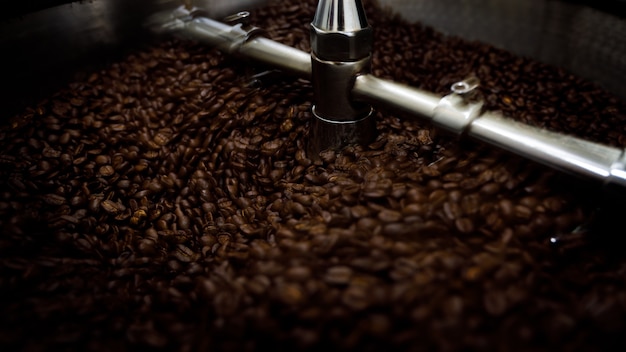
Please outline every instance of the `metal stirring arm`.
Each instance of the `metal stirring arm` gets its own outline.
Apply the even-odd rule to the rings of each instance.
[[[495,113],[482,111],[480,103],[473,103],[463,97],[471,90],[471,82],[462,81],[452,86],[452,94],[442,97],[430,92],[376,77],[362,70],[352,78],[348,94],[353,101],[370,104],[378,108],[398,112],[405,116],[427,119],[437,126],[459,135],[466,135],[559,170],[621,186],[626,186],[626,155],[624,150],[595,143],[567,135],[548,131],[518,122]],[[182,8],[152,21],[152,27],[159,32],[164,32],[210,45],[230,54],[255,60],[308,79],[315,79],[312,73],[312,55],[260,36],[259,28],[250,27],[245,23],[227,24],[210,19],[197,9],[188,10]],[[313,143],[318,145],[314,150],[320,150],[319,140],[323,140],[327,147],[338,147],[339,139],[321,135],[312,135]],[[346,133],[344,120],[333,133]],[[320,6],[335,6],[335,2],[321,0]],[[329,64],[342,65],[341,61]],[[245,12],[238,17],[245,18]],[[325,23],[318,19],[316,23]],[[327,128],[322,133],[329,133]]]
[[[186,39],[194,40],[216,48],[223,52],[237,56],[252,59],[300,76],[304,78],[311,78],[311,58],[309,53],[287,46],[261,36],[263,30],[248,25],[247,20],[249,13],[241,12],[227,18],[229,24],[210,19],[202,9],[180,7],[171,12],[157,13],[146,21],[146,25],[158,34],[174,35]]]
[[[414,116],[428,119],[437,126],[459,135],[466,135],[559,170],[574,174],[624,186],[626,186],[626,155],[624,150],[591,142],[578,138],[542,129],[519,122],[489,111],[482,112],[478,103],[469,103],[462,97],[466,92],[455,92],[443,98],[429,92],[375,77],[371,75],[363,75],[356,78],[352,92],[355,98],[368,101],[376,106],[383,107],[408,116]]]

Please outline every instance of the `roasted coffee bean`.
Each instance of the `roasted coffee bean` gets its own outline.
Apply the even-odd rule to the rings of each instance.
[[[352,276],[352,269],[346,266],[336,266],[328,269],[325,276],[325,281],[331,284],[347,284]]]

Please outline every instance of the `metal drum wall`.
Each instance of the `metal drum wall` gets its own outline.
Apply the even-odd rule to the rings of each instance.
[[[566,68],[583,77],[596,81],[622,97],[626,97],[626,90],[618,77],[626,76],[626,20],[626,2],[620,1],[588,2],[566,1],[475,1],[469,2],[447,1],[420,1],[384,0],[380,3],[388,6],[395,12],[410,21],[417,21],[432,26],[445,33],[462,37],[469,40],[479,40],[511,51],[519,55],[528,56],[558,66]]]

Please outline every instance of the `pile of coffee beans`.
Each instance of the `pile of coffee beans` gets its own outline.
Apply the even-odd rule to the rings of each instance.
[[[114,351],[139,350],[221,351],[292,350],[534,350],[602,350],[607,346],[626,347],[626,258],[616,246],[622,233],[605,224],[620,218],[601,184],[565,174],[485,145],[446,134],[425,122],[378,111],[378,138],[370,145],[349,146],[340,151],[323,151],[317,159],[306,153],[312,94],[311,83],[245,60],[229,57],[203,45],[167,38],[162,42],[89,75],[13,117],[3,117],[0,135],[0,345],[4,351]],[[473,75],[479,78],[487,108],[532,125],[617,147],[626,147],[626,104],[602,89],[567,72],[487,45],[447,36],[423,25],[406,23],[370,2],[365,6],[375,37],[372,71],[377,76],[445,94],[452,83]],[[253,12],[253,24],[266,30],[268,38],[309,51],[309,27],[318,1],[276,1]]]

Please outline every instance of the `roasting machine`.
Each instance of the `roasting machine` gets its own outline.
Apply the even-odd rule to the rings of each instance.
[[[14,2],[0,14],[0,45],[4,52],[0,73],[1,140],[0,161],[0,285],[5,323],[0,330],[0,343],[11,345],[3,350],[92,349],[187,350],[267,350],[282,342],[333,350],[394,349],[405,344],[450,350],[459,343],[483,350],[493,346],[516,350],[589,349],[625,344],[624,254],[619,241],[626,202],[626,83],[626,0],[319,0],[277,9],[266,0],[41,0]],[[509,93],[489,88],[490,80],[510,73],[488,59],[478,64],[493,76],[453,76],[472,69],[462,52],[447,63],[440,59],[457,49],[448,43],[432,61],[441,71],[423,69],[412,77],[443,74],[411,85],[387,78],[404,79],[403,67],[421,67],[427,56],[407,55],[416,63],[377,68],[377,49],[392,64],[404,56],[393,52],[407,43],[426,49],[437,40],[397,36],[380,45],[374,39],[380,17],[388,34],[404,27],[368,9],[371,4],[387,9],[410,23],[423,24],[440,33],[479,43],[472,54],[512,52],[505,66],[530,75]],[[561,80],[574,98],[559,98],[547,85]],[[295,31],[296,48],[270,33]],[[546,124],[522,123],[535,107]],[[572,82],[580,82],[596,101],[585,100]],[[530,92],[547,74],[545,89]],[[554,67],[530,72],[545,63]],[[533,58],[532,68],[521,57]]]

